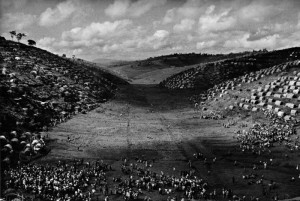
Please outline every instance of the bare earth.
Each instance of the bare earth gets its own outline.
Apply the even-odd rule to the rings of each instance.
[[[90,159],[102,159],[111,164],[116,171],[112,172],[110,176],[121,175],[120,166],[122,156],[132,160],[136,157],[151,160],[155,159],[152,169],[158,172],[162,171],[179,176],[181,170],[188,170],[188,160],[192,160],[192,168],[196,170],[196,175],[206,180],[212,189],[216,189],[220,195],[222,187],[232,188],[235,195],[246,195],[249,199],[251,195],[262,197],[262,186],[257,184],[248,185],[247,180],[242,180],[242,175],[253,173],[257,174],[259,178],[263,175],[266,186],[272,179],[278,184],[278,188],[271,191],[269,197],[264,198],[269,201],[276,192],[281,199],[295,197],[300,195],[300,180],[291,183],[290,178],[297,173],[295,167],[299,160],[299,153],[292,153],[288,152],[289,158],[285,158],[282,150],[275,151],[269,156],[256,156],[252,154],[243,154],[239,149],[233,133],[238,130],[238,126],[244,123],[251,125],[251,118],[243,118],[235,116],[229,118],[237,120],[238,124],[229,128],[224,128],[221,123],[227,123],[229,119],[221,120],[215,120],[199,119],[200,114],[193,110],[188,100],[189,92],[166,91],[153,85],[131,85],[122,87],[114,100],[105,103],[100,107],[86,114],[79,114],[68,121],[59,125],[47,133],[51,141],[50,146],[52,150],[47,156],[39,159],[38,163],[50,162],[56,160],[79,158]],[[266,170],[259,166],[259,170],[253,171],[253,163],[258,163],[262,160],[268,160],[272,157],[276,166],[270,167]],[[205,164],[201,161],[193,158],[193,153],[202,152],[207,158],[209,163]],[[161,196],[156,192],[151,192],[152,200],[166,200],[166,196]],[[216,157],[216,162],[212,164],[212,159]],[[232,165],[236,159],[238,166]],[[232,183],[232,177],[235,177],[235,183]],[[113,200],[122,200],[121,196]],[[67,140],[69,135],[71,140]]]

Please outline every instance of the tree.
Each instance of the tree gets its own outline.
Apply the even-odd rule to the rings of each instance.
[[[24,33],[18,33],[16,37],[17,37],[18,42],[23,38],[21,37],[26,37],[26,34]]]
[[[35,44],[37,43],[33,40],[29,39],[28,41],[28,45],[33,46],[37,45]]]
[[[16,37],[16,31],[12,31],[8,32],[11,34],[12,41],[15,35]]]

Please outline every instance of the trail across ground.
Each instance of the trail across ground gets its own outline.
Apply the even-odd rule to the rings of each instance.
[[[247,156],[241,154],[234,136],[238,125],[226,129],[221,125],[228,120],[214,120],[200,119],[198,113],[191,106],[188,100],[189,92],[168,91],[152,85],[128,85],[119,90],[115,99],[103,104],[98,108],[86,114],[79,114],[68,121],[59,125],[47,133],[51,140],[50,146],[52,150],[46,157],[42,158],[37,162],[44,162],[56,160],[79,158],[90,159],[102,159],[108,161],[116,169],[120,169],[121,158],[125,157],[131,160],[137,157],[156,161],[153,166],[154,170],[166,172],[172,174],[180,174],[180,170],[189,170],[188,161],[192,161],[192,167],[198,176],[208,181],[211,187],[220,190],[224,187],[233,189],[237,194],[250,195],[254,194],[258,196],[262,194],[262,188],[256,185],[250,186],[242,179],[242,175],[252,172],[252,163],[258,159],[251,155]],[[291,196],[297,196],[294,184],[299,186],[299,182],[291,184],[289,180],[290,174],[287,168],[283,166],[260,172],[265,175],[266,181],[273,179],[280,183],[280,190],[286,192]],[[207,164],[194,158],[192,154],[202,152],[208,160]],[[237,167],[233,165],[235,160],[241,164]],[[236,183],[232,184],[232,177],[236,178]],[[216,163],[211,162],[216,157]],[[69,135],[71,140],[66,140]]]

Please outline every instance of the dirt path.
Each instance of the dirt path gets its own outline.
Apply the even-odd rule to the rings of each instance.
[[[180,174],[180,170],[190,170],[187,163],[190,159],[197,175],[209,183],[212,188],[221,189],[226,186],[241,194],[252,195],[250,194],[261,195],[262,191],[260,186],[255,185],[249,186],[246,180],[242,180],[242,175],[253,171],[252,164],[266,158],[259,158],[253,155],[244,155],[237,149],[237,143],[233,137],[238,125],[226,129],[221,125],[228,120],[210,120],[198,118],[198,114],[191,108],[187,99],[188,95],[173,91],[165,91],[154,86],[127,86],[120,90],[116,99],[105,103],[100,107],[86,114],[80,114],[68,121],[59,125],[52,130],[48,132],[52,142],[49,146],[53,149],[46,157],[39,159],[39,163],[57,160],[78,158],[93,159],[102,159],[110,162],[115,169],[119,169],[121,158],[126,157],[131,160],[137,157],[156,161],[152,169],[158,172],[162,171],[172,174]],[[266,171],[262,170],[257,171],[258,175],[265,174],[266,183],[272,179],[281,184],[279,189],[291,195],[297,196],[296,190],[300,185],[298,181],[292,184],[288,181],[296,171],[288,169],[290,162],[283,158],[281,153],[274,153],[274,157],[278,157],[278,161],[282,159],[279,166]],[[202,152],[207,159],[207,164],[194,158],[192,154]],[[236,185],[231,182],[232,176],[236,178]],[[232,165],[236,159],[240,165],[237,166]],[[289,157],[298,157],[296,153]],[[69,135],[72,141],[66,140]],[[211,160],[216,157],[216,163]],[[229,151],[234,154],[228,156]]]

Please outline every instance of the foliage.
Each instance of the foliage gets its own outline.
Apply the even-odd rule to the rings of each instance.
[[[8,32],[11,34],[12,41],[15,35],[16,37],[16,31],[12,31]]]
[[[26,37],[26,34],[24,33],[19,33],[16,35],[18,42],[24,37]]]
[[[36,44],[37,43],[33,40],[29,39],[28,41],[28,45],[35,46]]]

